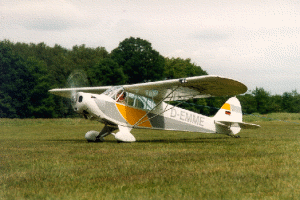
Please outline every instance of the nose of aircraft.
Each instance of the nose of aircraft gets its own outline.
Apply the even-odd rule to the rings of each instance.
[[[72,98],[72,105],[75,112],[82,114],[84,114],[84,112],[86,109],[86,105],[84,95],[80,93],[77,93],[75,97],[74,95]]]
[[[72,104],[74,111],[78,113],[83,115],[86,119],[90,119],[94,118],[101,119],[103,116],[103,112],[100,108],[104,107],[104,102],[100,99],[97,98],[97,95],[89,94],[91,93],[78,92],[72,99]]]

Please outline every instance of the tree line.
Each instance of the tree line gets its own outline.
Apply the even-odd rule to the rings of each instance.
[[[36,44],[14,43],[8,40],[0,41],[0,118],[47,118],[70,117],[75,115],[71,108],[69,99],[65,99],[50,94],[48,90],[54,88],[61,88],[75,86],[79,87],[88,86],[119,85],[186,77],[204,75],[208,73],[189,59],[163,57],[160,53],[153,49],[151,43],[146,40],[139,38],[130,37],[120,42],[118,47],[109,52],[103,47],[91,48],[84,45],[74,46],[70,49],[64,48],[59,45],[50,47],[43,43]],[[287,92],[282,95],[278,95],[272,96],[262,88],[257,88],[256,90],[246,94],[238,96],[243,107],[243,112],[248,113],[258,112],[262,114],[272,112],[300,112],[300,96],[297,91]],[[210,115],[214,112],[212,108],[220,108],[228,97],[223,97],[219,98],[197,99],[181,105],[187,108],[199,112]]]

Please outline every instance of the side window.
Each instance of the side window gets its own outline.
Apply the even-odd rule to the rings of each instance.
[[[136,98],[135,107],[139,108],[144,109],[144,103],[138,98]]]
[[[129,106],[130,106],[146,110],[150,110],[154,108],[156,104],[155,104],[153,100],[150,99],[143,96],[140,96],[135,94],[129,93],[127,92],[126,100],[126,104]]]
[[[127,97],[127,105],[130,106],[134,106],[135,99],[133,95],[134,94],[129,93]]]
[[[131,106],[137,108],[146,110],[150,110],[154,108],[156,105],[154,101],[150,98],[149,98],[125,91],[123,87],[121,86],[114,86],[105,91],[104,94],[107,95],[113,99],[118,103],[126,104],[127,106]],[[78,101],[80,102],[82,101],[82,97],[79,97]]]

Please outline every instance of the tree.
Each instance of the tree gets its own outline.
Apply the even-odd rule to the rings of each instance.
[[[0,83],[1,81],[0,90],[0,117],[6,117],[11,118],[20,117],[22,118],[27,117],[29,112],[28,107],[30,103],[30,94],[27,92],[32,88],[31,83],[33,79],[32,75],[30,74],[25,61],[19,55],[12,51],[11,45],[13,45],[8,41],[0,42]]]
[[[283,111],[287,112],[296,113],[300,112],[300,94],[298,94],[296,90],[295,90],[291,92],[287,92],[283,93],[282,97],[282,101],[281,106],[283,110]]]
[[[49,76],[47,72],[46,64],[42,61],[38,60],[33,57],[31,57],[26,60],[28,70],[32,77],[32,79],[29,83],[31,89],[27,91],[30,98],[30,103],[28,108],[29,112],[27,117],[43,118],[47,118],[56,117],[57,115],[55,112],[55,103],[52,95],[49,94],[48,91],[50,89],[50,85]]]
[[[79,45],[81,46],[74,45],[72,51],[69,52],[69,59],[72,60],[75,69],[79,69],[81,70],[88,71],[88,69],[92,67],[103,58],[108,58],[108,53],[105,49],[104,47],[90,48],[89,48],[84,45]]]
[[[14,45],[8,41],[0,42],[0,71],[1,69],[0,80],[1,84],[0,89],[0,117],[16,118],[17,117],[21,118],[34,117],[51,117],[55,116],[54,109],[55,105],[53,99],[48,92],[50,88],[50,82],[48,78],[47,70],[45,62],[38,60],[34,57],[21,56],[18,51],[12,48]]]
[[[180,78],[189,77],[194,76],[207,75],[207,72],[201,69],[203,68],[192,63],[191,64],[191,59],[184,59],[186,60],[179,58],[165,58],[165,65],[164,76],[169,79]]]
[[[283,110],[281,106],[282,100],[282,96],[278,95],[272,95],[274,96],[270,96],[269,110],[268,113],[273,112],[271,113],[275,113],[282,112]]]
[[[156,51],[152,49],[151,43],[143,39],[130,37],[121,42],[118,47],[111,52],[111,58],[115,60],[122,68],[124,72],[127,77],[127,83],[137,83],[152,80],[152,81],[159,80],[163,79],[164,63],[164,58]]]
[[[265,114],[270,112],[271,108],[270,101],[270,93],[266,91],[262,88],[257,88],[251,93],[254,95],[256,103],[256,107],[257,111],[261,114]]]
[[[109,58],[105,58],[101,60],[96,64],[88,69],[88,74],[89,80],[92,86],[111,85],[120,85],[125,83],[125,76],[121,67],[119,67],[118,63],[113,60]]]
[[[248,114],[249,114],[257,112],[257,105],[256,100],[254,95],[252,94],[247,93],[247,94],[242,95],[238,95],[238,100],[239,98],[242,108],[242,112]]]

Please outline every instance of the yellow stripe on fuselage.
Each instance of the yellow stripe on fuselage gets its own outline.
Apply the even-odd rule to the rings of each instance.
[[[140,124],[137,125],[141,127],[146,127],[150,128],[152,127],[149,121],[147,116],[144,115],[146,115],[146,111],[141,110],[134,108],[126,106],[122,104],[116,103],[116,105],[119,111],[123,117],[130,125],[134,125],[137,122],[143,117],[145,117],[139,122],[144,122]]]
[[[221,109],[230,110],[231,110],[231,108],[230,104],[226,103],[221,107]]]

